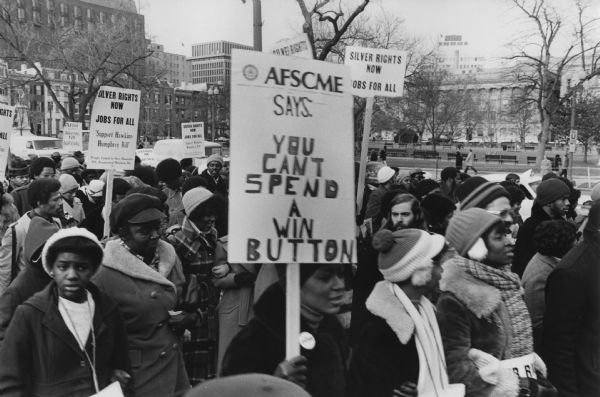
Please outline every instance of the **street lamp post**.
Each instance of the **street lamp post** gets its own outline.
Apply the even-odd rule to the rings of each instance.
[[[209,101],[211,115],[210,119],[211,123],[211,139],[214,143],[215,139],[216,123],[216,118],[215,116],[217,105],[216,101],[219,94],[219,89],[217,85],[209,87],[207,92]]]

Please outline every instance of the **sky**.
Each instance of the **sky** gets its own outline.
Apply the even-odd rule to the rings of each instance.
[[[374,17],[384,12],[395,15],[404,20],[404,29],[408,35],[419,38],[432,47],[439,35],[457,34],[470,43],[471,51],[489,58],[505,56],[510,50],[510,44],[529,26],[526,19],[512,4],[512,0],[372,0],[364,12]],[[217,40],[225,40],[252,45],[252,0],[247,0],[245,4],[240,0],[135,0],[141,13],[145,16],[146,32],[153,41],[164,45],[166,51],[191,56],[191,44]],[[268,48],[279,39],[292,37],[301,32],[303,20],[296,0],[262,0],[263,38],[263,50]],[[358,4],[361,0],[333,0],[332,4]],[[566,1],[555,0],[560,8]],[[310,4],[315,0],[305,0]]]

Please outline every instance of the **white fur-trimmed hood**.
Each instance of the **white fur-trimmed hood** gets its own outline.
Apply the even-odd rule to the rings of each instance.
[[[450,292],[461,302],[478,318],[488,318],[498,307],[502,302],[500,290],[476,278],[469,274],[459,265],[460,261],[467,261],[469,260],[458,256],[446,261],[443,265],[443,271],[440,283],[440,290]]]
[[[390,282],[385,280],[377,283],[366,301],[366,307],[371,313],[385,320],[386,322],[395,333],[402,344],[406,345],[411,338],[415,331],[415,326],[412,319],[404,307],[399,301],[392,291]]]
[[[171,287],[176,291],[175,285],[167,278],[173,269],[177,260],[177,256],[173,246],[161,240],[158,241],[159,269],[158,273],[134,255],[126,248],[122,246],[121,241],[118,239],[109,241],[106,244],[103,266],[119,271],[131,277],[152,282]]]

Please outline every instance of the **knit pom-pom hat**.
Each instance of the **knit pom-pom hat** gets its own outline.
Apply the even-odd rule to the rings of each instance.
[[[378,262],[379,268],[385,279],[391,282],[401,282],[412,278],[414,285],[423,285],[428,279],[432,265],[432,259],[436,256],[443,250],[445,243],[443,236],[437,235],[432,235],[422,230],[416,229],[402,229],[393,232],[388,230],[382,230],[376,233],[373,239],[373,247],[379,251]],[[427,271],[419,280],[415,280],[413,275],[423,270]]]
[[[446,231],[446,239],[450,246],[456,249],[459,255],[477,260],[483,260],[480,246],[483,241],[477,242],[483,235],[487,231],[495,224],[502,221],[500,217],[492,214],[480,208],[468,208],[470,209],[458,212],[450,219],[448,227]],[[468,255],[469,251],[477,244],[478,242],[478,252],[473,255]],[[483,255],[488,253],[484,251]]]
[[[482,177],[477,176],[469,178],[458,186],[455,193],[460,205],[460,211],[475,207],[484,209],[493,201],[501,197],[505,197],[510,200],[510,195],[503,187],[496,183],[490,182]]]

